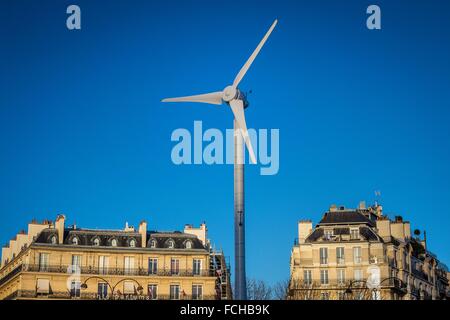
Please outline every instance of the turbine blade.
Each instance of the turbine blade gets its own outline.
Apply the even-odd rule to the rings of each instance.
[[[244,105],[242,100],[238,100],[234,99],[229,103],[243,138],[249,152],[250,158],[253,164],[256,164],[256,159],[251,142],[249,137],[245,119],[244,109]]]
[[[167,98],[160,101],[164,102],[195,102],[213,104],[217,105],[221,105],[222,103],[222,97],[223,93],[221,92],[215,92],[211,93],[196,95],[180,97],[172,98]]]
[[[243,66],[237,75],[233,83],[233,87],[237,87],[250,67],[253,62],[268,38],[275,27],[278,21],[277,19],[276,19],[271,26],[265,35],[252,54],[247,61]]]

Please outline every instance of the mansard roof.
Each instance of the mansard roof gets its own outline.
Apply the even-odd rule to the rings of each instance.
[[[343,235],[350,235],[350,227],[340,227],[332,228],[333,232],[333,237],[329,238],[325,238],[325,234],[324,232],[325,228],[318,226],[314,230],[305,240],[305,242],[309,243],[321,241],[327,241],[332,242],[337,241],[341,241]],[[359,229],[359,233],[362,241],[382,241],[371,228],[367,226],[361,226]]]
[[[325,213],[318,225],[321,226],[325,225],[344,224],[366,224],[371,226],[375,226],[375,222],[367,217],[362,210],[346,209],[342,209],[334,211],[329,211]]]
[[[73,245],[73,239],[77,238],[79,246],[95,246],[94,241],[98,239],[100,247],[111,247],[112,240],[116,239],[116,247],[121,248],[125,247],[130,248],[130,241],[135,240],[135,248],[142,248],[142,238],[140,234],[134,231],[113,230],[79,229],[67,228],[64,231],[64,236],[63,245]],[[194,235],[177,231],[171,232],[148,231],[146,247],[150,249],[151,239],[156,241],[155,249],[186,249],[186,242],[190,241],[191,244],[190,249],[206,249],[202,242]],[[52,228],[46,228],[36,238],[35,243],[44,244],[52,244],[52,237],[58,237],[57,229]],[[169,248],[169,240],[173,240],[173,248]]]

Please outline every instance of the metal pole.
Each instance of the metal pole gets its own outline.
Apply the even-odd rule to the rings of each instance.
[[[234,212],[235,234],[235,299],[240,300],[247,300],[245,263],[245,231],[244,208],[244,151],[243,138],[235,119],[234,121],[234,201]]]

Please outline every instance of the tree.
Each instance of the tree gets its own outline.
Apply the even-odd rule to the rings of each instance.
[[[289,286],[289,279],[285,280],[283,280],[278,282],[274,285],[272,290],[273,292],[273,299],[276,300],[286,300],[287,298]]]
[[[268,285],[262,280],[251,279],[247,279],[247,299],[250,300],[270,300],[272,297],[272,288]]]

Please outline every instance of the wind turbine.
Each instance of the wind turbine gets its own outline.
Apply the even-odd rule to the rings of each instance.
[[[249,58],[240,70],[234,80],[232,85],[227,86],[224,90],[205,94],[163,99],[162,102],[195,102],[219,105],[224,103],[230,107],[234,115],[234,216],[235,238],[235,298],[239,300],[247,300],[245,264],[245,231],[244,208],[244,156],[243,139],[247,147],[250,157],[252,163],[256,164],[256,159],[248,133],[245,118],[244,109],[248,107],[249,103],[245,94],[239,90],[238,86],[275,27],[278,21],[275,20],[263,38]]]

